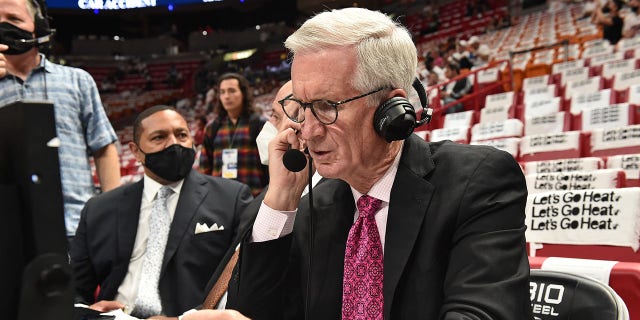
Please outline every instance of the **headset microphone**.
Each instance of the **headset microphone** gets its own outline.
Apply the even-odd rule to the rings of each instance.
[[[282,160],[285,168],[292,172],[298,172],[304,169],[307,164],[307,158],[304,153],[307,154],[309,153],[307,148],[305,148],[304,152],[296,149],[292,149],[290,144],[284,154]],[[295,129],[296,136],[300,131]]]
[[[34,24],[35,30],[34,29],[35,39],[34,46],[37,47],[39,52],[43,53],[48,54],[51,48],[53,35],[55,34],[55,29],[52,29],[49,22],[50,18],[48,14],[48,10],[46,0],[28,0],[33,6],[35,10]]]
[[[307,163],[307,159],[303,152],[299,150],[290,148],[283,154],[283,164],[289,171],[294,172],[298,172],[304,169]]]
[[[30,39],[18,39],[17,41],[21,43],[26,44],[32,45],[34,46],[46,43],[50,41],[53,35],[53,31],[52,33],[41,37]]]

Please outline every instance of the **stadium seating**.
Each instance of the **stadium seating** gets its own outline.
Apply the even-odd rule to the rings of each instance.
[[[598,39],[602,34],[577,18],[580,10],[570,8],[554,14],[534,14],[524,18],[521,24],[499,34],[484,35],[481,39],[497,49],[495,60],[510,59],[509,51],[522,50],[544,43],[556,43],[564,38],[570,41],[570,45],[513,56],[508,66],[503,66],[500,73],[501,80],[513,80],[515,85],[505,85],[503,93],[492,93],[483,98],[484,103],[472,113],[447,114],[442,121],[449,124],[431,128],[427,138],[432,141],[449,139],[462,143],[489,145],[508,152],[522,164],[531,198],[527,207],[527,235],[531,266],[537,268],[549,256],[613,261],[610,285],[627,304],[632,319],[640,319],[640,254],[637,250],[640,243],[636,232],[640,232],[640,188],[640,98],[640,71],[636,62],[640,55],[640,38],[624,40],[616,46],[610,46]],[[532,205],[533,197],[577,195],[590,197],[594,192],[621,195],[624,203],[581,202],[577,204],[544,204]],[[538,239],[536,233],[553,226],[561,237],[556,241]],[[588,214],[597,211],[601,214],[605,208],[615,208],[613,217]],[[588,241],[578,242],[582,226],[595,232],[586,234]],[[586,216],[573,216],[577,209],[589,211]],[[625,244],[614,242],[621,234],[625,234]],[[603,238],[594,231],[611,232]],[[605,230],[617,221],[617,230]],[[539,218],[531,217],[534,206]],[[518,121],[523,127],[514,126]]]
[[[585,276],[595,279],[612,288],[616,293],[624,302],[628,310],[629,319],[636,319],[640,318],[640,263],[628,262],[606,261],[579,259],[553,258],[543,257],[529,257],[533,278],[539,271],[534,271],[540,269],[545,270],[569,273]],[[580,316],[570,319],[589,319]],[[596,314],[597,310],[591,310]]]
[[[545,320],[569,320],[573,319],[592,320],[629,320],[629,313],[624,302],[611,287],[594,279],[568,272],[532,269],[530,279],[530,291],[532,306],[532,311],[536,319]]]

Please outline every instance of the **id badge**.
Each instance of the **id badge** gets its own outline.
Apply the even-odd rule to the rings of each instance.
[[[233,148],[231,149],[223,149],[222,158],[222,177],[229,179],[236,179],[238,170],[237,171],[238,153],[238,149]]]

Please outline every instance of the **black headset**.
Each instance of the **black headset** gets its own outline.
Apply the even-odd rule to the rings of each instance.
[[[416,120],[416,115],[414,107],[406,98],[397,96],[384,101],[376,110],[373,118],[375,131],[388,142],[399,140],[403,140],[410,136],[414,129],[422,124],[429,123],[432,117],[433,109],[429,108],[427,94],[420,80],[416,78],[412,85],[418,94],[422,108],[421,116],[419,121]]]
[[[29,0],[35,10],[34,17],[34,23],[35,27],[34,31],[35,37],[35,45],[40,52],[48,52],[51,48],[51,38],[54,32],[50,27],[49,21],[49,17],[47,11],[46,0]]]

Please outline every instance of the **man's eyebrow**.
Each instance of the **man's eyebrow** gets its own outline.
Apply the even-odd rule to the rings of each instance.
[[[160,134],[166,134],[167,132],[167,130],[163,129],[158,129],[156,130],[151,131],[150,130],[149,135]]]

